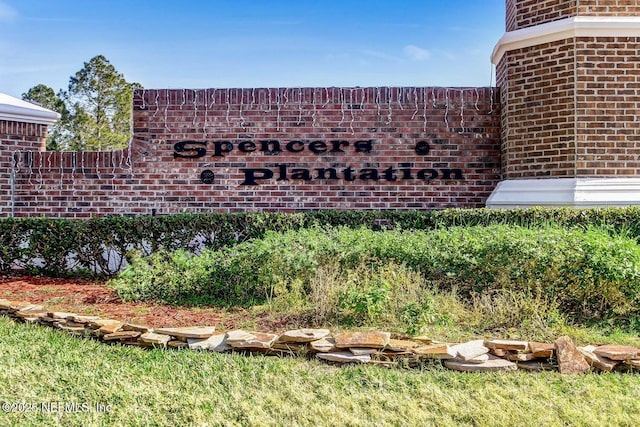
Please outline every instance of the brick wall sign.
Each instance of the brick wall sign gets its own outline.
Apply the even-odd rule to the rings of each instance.
[[[329,88],[283,88],[176,90],[138,90],[133,98],[134,136],[129,149],[115,152],[54,153],[50,152],[5,152],[4,156],[14,155],[12,189],[4,209],[18,216],[86,217],[112,214],[165,214],[183,212],[295,211],[337,209],[433,209],[482,206],[500,178],[500,115],[497,90],[489,88],[372,87],[368,88]]]

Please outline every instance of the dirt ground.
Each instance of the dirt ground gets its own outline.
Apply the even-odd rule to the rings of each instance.
[[[21,300],[43,305],[49,311],[64,311],[87,315],[95,315],[127,322],[157,327],[198,326],[216,326],[222,329],[249,328],[262,331],[277,331],[286,329],[288,321],[281,319],[272,319],[265,315],[258,316],[242,309],[230,310],[218,307],[200,307],[190,308],[141,303],[122,302],[116,293],[102,282],[77,279],[60,279],[41,277],[9,277],[1,276],[0,281],[0,298],[12,300]]]

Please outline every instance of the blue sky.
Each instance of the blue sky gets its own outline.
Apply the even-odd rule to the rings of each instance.
[[[492,81],[492,70],[489,58],[494,46],[504,31],[504,0],[213,0],[0,0],[0,92],[19,97],[31,87],[42,82],[56,90],[67,88],[70,77],[95,55],[102,54],[131,82],[136,81],[149,88],[301,87],[348,86],[488,86]]]

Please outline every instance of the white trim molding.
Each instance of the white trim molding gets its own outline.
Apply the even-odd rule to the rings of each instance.
[[[0,120],[22,122],[51,125],[61,118],[60,114],[56,112],[2,93],[0,93]]]
[[[504,33],[492,52],[491,62],[495,65],[501,60],[505,53],[509,51],[576,37],[640,37],[640,17],[636,16],[620,17],[608,17],[577,16]]]
[[[549,179],[519,179],[501,181],[486,202],[486,207],[495,209],[524,208],[536,206],[564,206],[585,208],[590,207],[620,207],[634,205],[640,205],[640,178],[561,178]]]

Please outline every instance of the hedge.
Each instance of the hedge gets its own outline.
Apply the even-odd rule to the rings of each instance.
[[[88,220],[77,219],[27,218],[0,218],[0,273],[6,274],[18,270],[37,275],[57,276],[80,275],[113,275],[124,266],[128,254],[133,250],[148,255],[161,249],[167,251],[182,249],[197,253],[203,248],[219,249],[264,236],[266,231],[290,231],[317,225],[365,227],[375,230],[386,229],[422,230],[461,225],[481,225],[504,224],[526,226],[556,224],[567,227],[605,227],[635,238],[640,237],[640,207],[598,209],[542,208],[503,210],[475,209],[453,209],[438,211],[325,211],[298,213],[216,213],[126,217],[114,216],[93,218]]]

